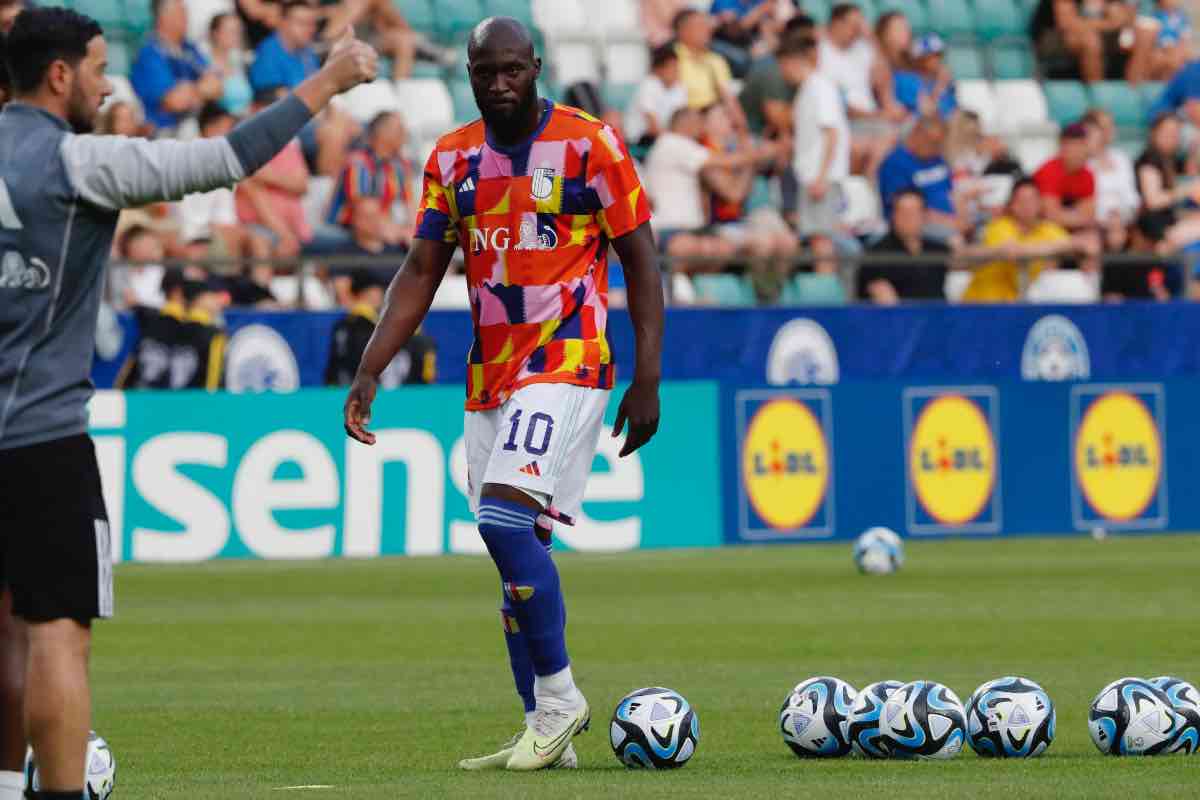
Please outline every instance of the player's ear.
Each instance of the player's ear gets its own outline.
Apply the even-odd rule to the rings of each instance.
[[[542,68],[542,59],[536,56],[533,60],[535,79],[540,76]]]

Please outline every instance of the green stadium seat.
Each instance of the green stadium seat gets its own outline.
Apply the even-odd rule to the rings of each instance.
[[[823,25],[828,22],[831,6],[828,0],[798,0],[797,7],[799,11],[806,14],[814,19],[818,24]]]
[[[879,11],[875,0],[861,0],[856,3],[870,24],[874,24],[879,15]]]
[[[756,304],[754,291],[748,280],[729,274],[695,275],[692,280],[698,299],[701,303],[724,306],[745,306]]]
[[[1144,82],[1139,85],[1138,90],[1141,96],[1142,100],[1144,119],[1144,124],[1148,124],[1152,121],[1148,117],[1149,110],[1158,100],[1162,95],[1165,88],[1166,84],[1162,82]]]
[[[976,0],[975,9],[975,21],[977,37],[989,42],[1004,38],[1027,38],[1027,24],[1022,12],[1012,0]]]
[[[948,49],[946,55],[947,64],[955,80],[978,80],[986,78],[986,74],[983,57],[978,49],[970,45],[951,45]]]
[[[1142,98],[1138,90],[1124,82],[1107,81],[1090,84],[1090,105],[1106,109],[1111,114],[1116,125],[1121,128],[1141,128],[1144,124],[1144,112]]]
[[[153,14],[150,0],[124,0],[124,25],[127,30],[139,37],[143,35],[153,27]]]
[[[798,298],[797,303],[804,305],[842,305],[848,302],[845,287],[839,276],[825,273],[799,273],[791,280],[793,296]]]
[[[1034,77],[1036,64],[1033,52],[1028,43],[1019,41],[1012,41],[1007,43],[992,45],[989,51],[992,75],[996,80],[1006,80],[1025,79]]]
[[[413,29],[428,34],[434,34],[436,30],[436,17],[432,5],[429,0],[392,0],[393,7],[395,7]]]
[[[435,5],[436,15],[436,30],[439,39],[444,42],[453,43],[465,40],[471,29],[485,16],[479,0],[438,0]]]
[[[455,120],[460,124],[477,118],[479,114],[470,83],[464,79],[451,81],[448,85],[453,104]]]
[[[918,33],[926,32],[932,29],[937,29],[937,26],[931,26],[929,22],[929,15],[925,6],[920,0],[881,0],[878,4],[878,10],[880,14],[892,11],[898,11],[904,14],[913,30]]]
[[[1042,82],[1042,87],[1045,94],[1051,119],[1061,125],[1065,125],[1078,121],[1083,114],[1088,110],[1090,104],[1088,94],[1084,84],[1077,81],[1054,80]]]
[[[482,0],[484,16],[507,16],[517,19],[530,28],[534,27],[534,19],[530,0]]]
[[[609,107],[622,111],[628,109],[638,89],[638,84],[627,83],[623,84],[611,84],[605,83],[602,88],[603,99]]]
[[[129,46],[124,42],[116,38],[107,40],[107,62],[106,74],[128,76],[133,57]]]
[[[413,64],[410,76],[411,78],[434,79],[441,79],[445,78],[445,70],[439,65],[428,61],[416,60]],[[380,74],[388,74],[381,69]]]
[[[938,33],[949,40],[973,41],[975,37],[975,23],[972,9],[966,0],[927,0],[929,26]]]
[[[106,35],[114,29],[124,28],[125,13],[121,0],[75,0],[72,7],[80,13],[88,15],[97,21],[105,30]]]

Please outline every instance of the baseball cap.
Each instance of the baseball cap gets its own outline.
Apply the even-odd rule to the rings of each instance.
[[[945,44],[941,37],[934,33],[929,33],[916,38],[913,43],[911,49],[911,56],[917,60],[928,55],[944,53],[945,48]]]
[[[1060,139],[1082,139],[1087,138],[1088,132],[1086,125],[1081,122],[1074,122],[1064,127],[1060,134]]]

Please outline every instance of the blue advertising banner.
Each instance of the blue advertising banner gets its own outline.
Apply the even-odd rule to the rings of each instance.
[[[712,380],[747,385],[834,384],[840,381],[891,380],[968,383],[1025,380],[1161,380],[1165,378],[1200,376],[1200,303],[1132,303],[1064,307],[919,305],[894,308],[857,307],[805,309],[669,309],[666,320],[664,378],[668,380]],[[320,386],[329,351],[331,329],[342,313],[229,311],[225,319],[231,335],[228,352],[227,382],[234,392]],[[468,312],[434,311],[426,319],[423,330],[439,345],[438,382],[463,387],[472,331]],[[609,316],[609,336],[619,375],[629,376],[635,345],[628,315],[617,309]],[[97,359],[93,376],[98,386],[109,388],[136,338],[136,324],[126,315],[111,359]]]

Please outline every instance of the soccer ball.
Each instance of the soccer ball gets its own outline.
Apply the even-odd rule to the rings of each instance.
[[[107,800],[112,794],[115,786],[116,768],[115,758],[106,741],[93,731],[90,731],[85,764],[84,787],[89,800]],[[25,790],[30,793],[40,791],[40,778],[31,748],[27,752],[24,772],[25,776]]]
[[[914,759],[951,759],[962,750],[966,733],[965,710],[960,700],[952,690],[941,684],[931,681],[917,680],[899,687],[887,699],[880,722],[881,746],[895,758]]]
[[[904,563],[904,548],[900,536],[887,527],[872,527],[860,535],[855,542],[853,554],[855,563],[860,572],[867,574],[890,574],[899,569]]]
[[[833,677],[815,677],[804,681],[791,690],[780,709],[780,728],[785,742],[798,757],[842,757],[850,752],[850,744],[846,737],[846,721],[856,699],[856,690],[845,682]]]
[[[610,724],[610,741],[614,754],[622,763],[631,768],[670,769],[681,767],[693,756],[700,736],[698,717],[685,698],[673,690],[660,687],[651,687],[636,690],[627,695],[618,703]]]
[[[1092,703],[1089,713],[1089,730],[1093,742],[1102,753],[1117,755],[1154,755],[1168,750],[1186,723],[1175,711],[1167,694],[1144,679],[1129,677],[1113,682],[1103,688]]]
[[[847,719],[845,737],[850,743],[854,754],[869,758],[887,758],[889,754],[881,741],[880,718],[887,699],[894,691],[902,686],[904,682],[893,680],[886,680],[870,684],[859,691]]]
[[[1177,714],[1184,718],[1184,725],[1166,752],[1180,752],[1195,754],[1200,748],[1200,693],[1194,685],[1180,678],[1167,676],[1162,676],[1150,679],[1150,683],[1164,692],[1167,696]]]
[[[972,695],[967,704],[967,719],[968,741],[978,755],[1022,758],[1039,756],[1049,747],[1055,736],[1056,716],[1053,703],[1044,690],[1035,682],[1019,677],[1004,677],[982,684]]]

